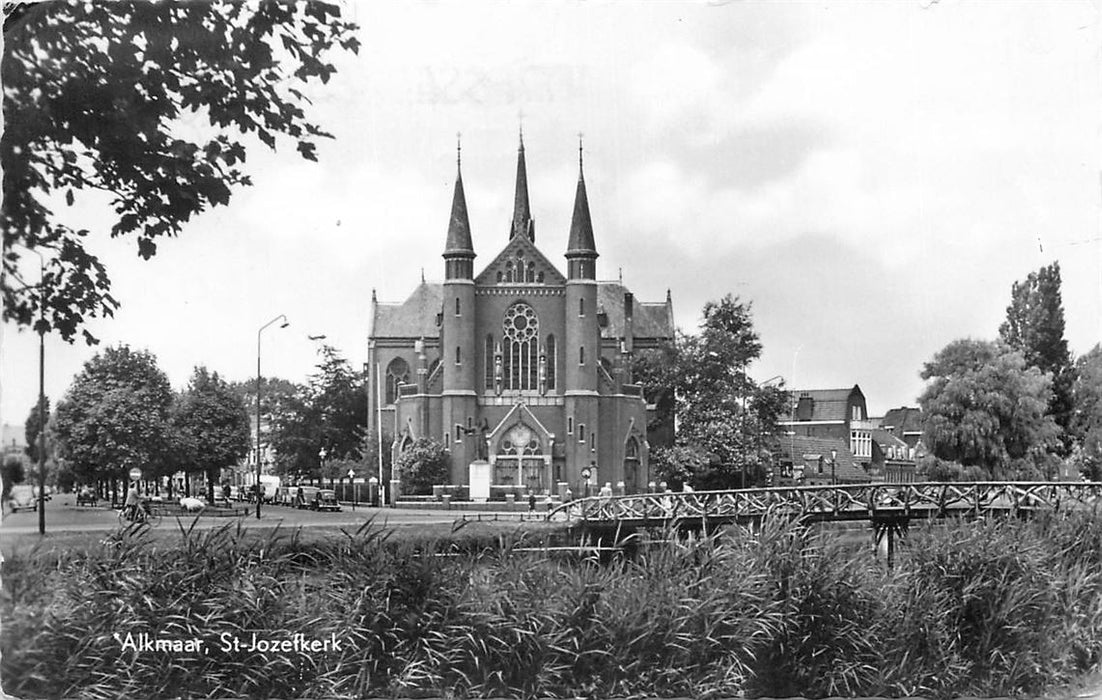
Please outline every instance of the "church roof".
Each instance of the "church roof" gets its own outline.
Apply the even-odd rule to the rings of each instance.
[[[443,284],[434,282],[422,282],[403,303],[376,303],[371,335],[375,338],[433,338],[439,336],[439,329],[436,322],[437,314],[441,312],[443,301]]]
[[[451,255],[474,254],[469,221],[461,174],[457,169],[457,174],[445,248],[443,255],[447,257]]]
[[[633,335],[637,338],[674,338],[674,322],[670,306],[666,302],[654,303],[640,302],[636,300],[633,306]],[[621,282],[598,282],[597,299],[598,309],[607,315],[607,323],[601,330],[603,338],[618,338],[623,336],[625,321],[624,296],[630,291]]]
[[[438,282],[422,282],[404,302],[396,303],[376,302],[371,338],[434,338],[440,336],[436,320],[443,307],[443,284]],[[652,303],[635,301],[633,315],[633,334],[636,339],[650,338],[659,339],[672,338],[675,333],[671,307],[666,302]],[[618,338],[624,335],[624,294],[630,290],[618,282],[598,282],[598,305],[607,316],[607,322],[601,331],[604,338]]]

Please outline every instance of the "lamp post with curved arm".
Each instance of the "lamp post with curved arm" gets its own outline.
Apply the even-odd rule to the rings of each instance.
[[[45,535],[45,478],[46,428],[44,378],[44,335],[46,328],[44,317],[45,295],[45,259],[41,252],[33,248],[26,249],[37,255],[40,261],[40,280],[38,285],[39,299],[39,318],[36,326],[39,337],[39,393],[38,404],[39,426],[37,439],[38,477],[38,489],[37,502],[39,535]]]
[[[285,315],[281,314],[259,328],[257,335],[257,405],[256,468],[256,518],[261,519],[261,503],[263,496],[261,481],[262,470],[261,435],[261,421],[262,413],[261,408],[262,382],[261,369],[261,335],[264,330],[276,322],[282,319],[281,328],[285,328],[290,324]]]

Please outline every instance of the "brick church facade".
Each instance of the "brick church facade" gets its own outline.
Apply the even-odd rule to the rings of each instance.
[[[393,434],[395,456],[423,436],[440,441],[451,453],[451,484],[469,484],[471,462],[489,461],[493,485],[520,485],[539,491],[583,493],[583,470],[588,470],[590,488],[623,482],[626,493],[644,491],[651,476],[647,438],[647,406],[640,386],[631,381],[632,354],[674,337],[672,302],[641,303],[619,282],[598,281],[595,274],[597,253],[579,151],[579,175],[563,274],[536,246],[535,225],[530,213],[523,139],[518,154],[513,217],[505,246],[477,273],[461,173],[458,167],[450,219],[443,248],[444,282],[422,282],[403,303],[378,302],[373,292],[369,341],[371,431],[381,415],[382,429]]]

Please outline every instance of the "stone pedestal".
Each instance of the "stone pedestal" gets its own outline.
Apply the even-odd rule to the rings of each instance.
[[[488,500],[490,496],[490,488],[492,472],[491,464],[485,460],[477,460],[469,464],[469,497],[472,501],[479,502],[484,502]]]

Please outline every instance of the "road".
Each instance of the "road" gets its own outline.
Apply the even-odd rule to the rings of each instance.
[[[341,512],[318,512],[271,505],[262,506],[260,521],[255,517],[255,504],[235,503],[238,509],[249,508],[249,515],[234,517],[182,516],[178,519],[187,527],[194,523],[197,528],[213,528],[240,520],[244,526],[269,528],[278,526],[284,528],[335,527],[356,528],[372,517],[377,525],[395,527],[450,523],[463,516],[457,511],[380,508],[373,508],[359,505],[353,510],[346,505]],[[116,511],[106,507],[76,506],[74,494],[61,494],[46,503],[46,534],[76,532],[109,531],[118,529],[119,523]],[[13,536],[38,534],[38,512],[22,511],[18,513],[5,513],[0,525],[0,538],[9,539]],[[165,516],[157,528],[177,528],[177,517]]]

